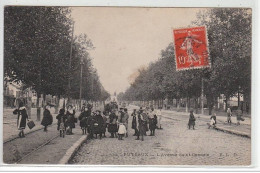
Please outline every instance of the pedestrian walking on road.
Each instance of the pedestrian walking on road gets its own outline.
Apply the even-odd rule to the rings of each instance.
[[[146,132],[149,131],[148,125],[149,121],[147,109],[142,113],[143,120],[144,118],[145,130],[145,134],[143,135],[147,136]]]
[[[230,108],[228,108],[227,111],[227,123],[230,124],[232,123],[231,119],[232,113]]]
[[[119,112],[120,114],[118,118],[118,127],[119,125],[118,132],[118,140],[123,140],[123,136],[125,135],[127,131],[126,130],[126,125],[125,127],[126,121],[126,115],[124,111],[122,110]]]
[[[103,137],[106,137],[106,133],[107,123],[107,114],[106,116],[107,113],[108,112],[104,111],[102,116],[104,123],[103,124],[102,133]]]
[[[124,108],[124,112],[125,124],[124,123],[126,130],[126,137],[128,137],[128,125],[129,115],[127,111],[128,111],[127,108]]]
[[[153,108],[152,107],[151,112],[149,116],[149,122],[150,136],[154,136],[155,135],[155,131],[157,122],[157,117],[155,113]]]
[[[43,113],[43,118],[41,124],[42,125],[44,126],[44,132],[47,132],[47,127],[52,124],[53,120],[53,117],[50,112],[50,106],[48,105],[46,105]]]
[[[142,142],[144,139],[145,134],[146,136],[146,124],[147,126],[146,120],[144,116],[147,114],[143,113],[143,111],[140,107],[138,118],[138,131],[139,131],[137,135],[137,139],[135,140],[139,140],[140,138],[138,137],[142,136],[141,137]]]
[[[196,121],[195,117],[193,113],[193,110],[190,110],[190,113],[188,125],[189,129],[190,129],[192,125],[193,129],[194,130],[195,130],[194,125],[195,127],[195,121]]]
[[[58,132],[60,129],[60,125],[62,122],[61,118],[63,118],[63,123],[65,123],[67,118],[65,114],[65,109],[63,108],[62,107],[59,111],[59,113],[56,117],[57,121],[58,119],[57,128]]]
[[[240,122],[241,120],[244,121],[244,118],[242,118],[243,114],[241,109],[238,109],[236,112],[237,121],[237,125],[240,125]]]
[[[18,115],[17,120],[17,127],[19,131],[19,132],[18,136],[21,137],[25,137],[24,132],[25,127],[26,129],[26,120],[29,121],[28,118],[27,112],[25,107],[24,106],[23,102],[20,102],[19,105],[19,107],[13,111],[14,116],[15,115]]]
[[[102,137],[102,132],[104,121],[102,116],[101,115],[101,111],[97,110],[95,115],[94,118],[95,122],[94,123],[93,132],[96,136],[96,140],[97,138],[98,133],[99,135],[100,140]]]
[[[135,131],[134,135],[132,136],[137,136],[138,131],[137,126],[137,118],[136,109],[134,109],[132,115],[131,113],[132,119],[132,129],[136,130]]]
[[[162,107],[159,107],[159,108],[156,113],[156,115],[158,119],[157,123],[157,127],[158,129],[162,129],[161,122],[162,116],[162,112],[161,111]]]
[[[75,110],[72,105],[69,105],[67,109],[66,115],[67,117],[66,125],[68,128],[66,132],[66,134],[71,135],[73,134],[72,129],[75,128]]]
[[[83,106],[82,111],[79,117],[78,118],[80,122],[80,126],[82,130],[82,133],[83,135],[87,133],[87,120],[88,114],[87,110],[88,110],[85,106],[84,108]]]
[[[115,110],[112,110],[112,112],[109,116],[109,121],[110,119],[108,127],[108,132],[111,133],[111,134],[110,138],[114,138],[116,135],[117,130],[118,132],[116,121],[117,123],[117,117],[115,113]]]

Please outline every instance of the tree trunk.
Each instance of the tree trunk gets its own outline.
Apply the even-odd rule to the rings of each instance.
[[[198,114],[198,99],[197,98],[193,99],[195,100],[195,113]]]
[[[185,104],[186,109],[185,109],[187,113],[188,111],[188,96],[186,99],[186,106]]]

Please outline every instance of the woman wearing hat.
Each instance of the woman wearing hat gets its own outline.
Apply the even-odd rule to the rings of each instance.
[[[17,127],[19,131],[20,129],[19,136],[20,137],[25,137],[24,132],[25,127],[26,129],[26,120],[29,121],[28,118],[27,111],[26,113],[26,108],[24,106],[23,102],[20,102],[19,105],[19,107],[13,111],[13,114],[16,114],[14,115],[18,114],[17,123]]]

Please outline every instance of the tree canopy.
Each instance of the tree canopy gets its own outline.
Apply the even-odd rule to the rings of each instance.
[[[83,34],[76,36],[72,41],[72,27],[73,21],[70,17],[71,9],[66,7],[20,7],[6,6],[4,13],[4,74],[11,80],[9,81],[19,82],[28,87],[32,87],[38,94],[67,95],[68,87],[68,80],[71,79],[71,94],[73,98],[79,98],[80,72],[80,65],[83,61],[83,98],[87,99],[96,100],[100,99],[107,94],[100,82],[97,73],[93,71],[91,59],[87,50],[94,48],[90,38]],[[92,84],[92,78],[96,79],[94,86],[96,90],[95,94],[91,93],[90,87]],[[72,46],[71,69],[69,65],[71,44]]]

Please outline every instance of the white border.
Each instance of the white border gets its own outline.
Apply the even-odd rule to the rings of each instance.
[[[145,166],[138,167],[122,166],[115,167],[109,166],[88,166],[84,167],[80,166],[57,166],[49,165],[48,167],[38,166],[31,167],[11,166],[1,165],[0,171],[75,171],[147,171],[221,171],[234,171],[238,172],[245,171],[260,171],[260,160],[259,158],[260,154],[259,150],[260,142],[259,133],[260,135],[260,129],[258,123],[260,123],[260,107],[255,105],[260,103],[260,92],[256,90],[260,87],[259,67],[260,63],[259,58],[260,57],[259,50],[259,4],[257,0],[185,0],[111,0],[62,0],[64,1],[56,0],[1,0],[0,3],[1,6],[0,11],[0,23],[1,25],[0,30],[1,34],[0,53],[0,63],[2,66],[0,81],[3,83],[3,21],[3,7],[6,5],[21,5],[54,6],[115,6],[148,7],[235,7],[252,8],[253,23],[252,52],[252,120],[252,151],[251,149],[252,157],[252,163],[253,169],[249,167],[211,167],[207,166],[203,167],[199,166],[189,167],[175,167],[159,166],[161,167]],[[1,90],[0,99],[2,105],[3,103],[3,85],[0,85],[0,92]],[[0,123],[0,138],[2,138],[2,123]],[[0,112],[3,113],[3,107],[0,105]],[[1,142],[1,153],[3,148],[3,147]],[[0,154],[0,157],[2,161],[2,154]]]

